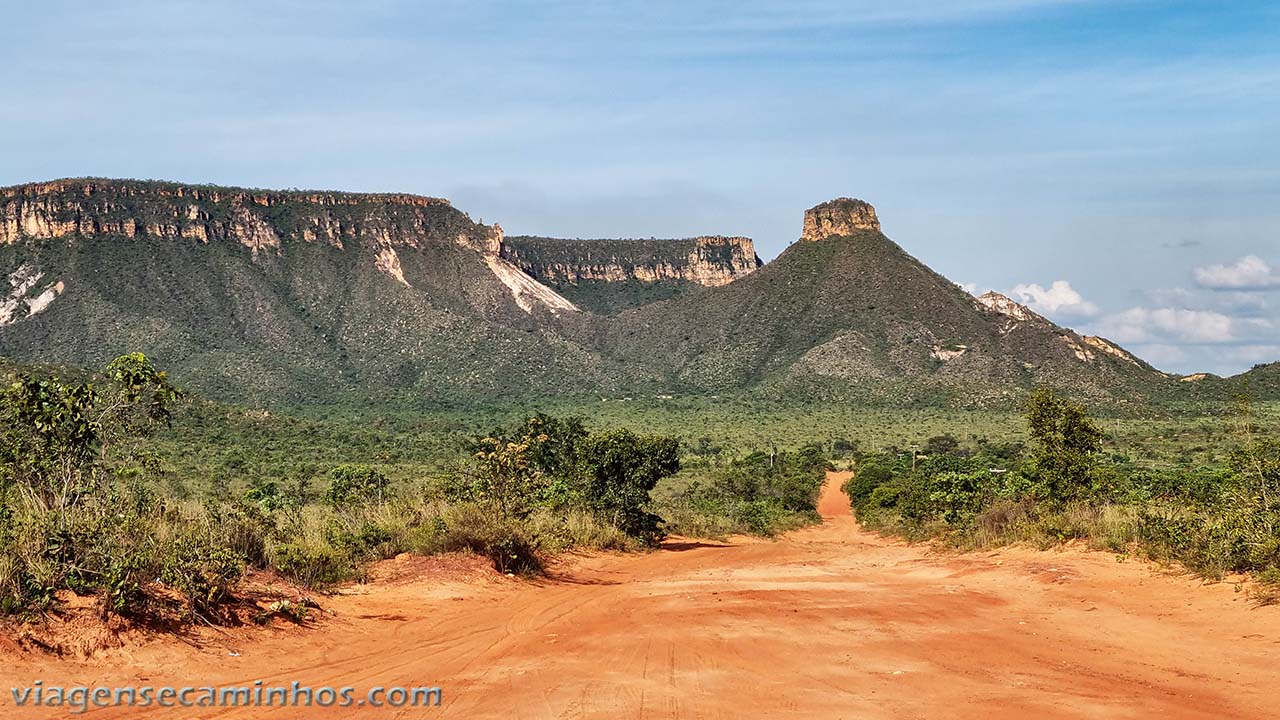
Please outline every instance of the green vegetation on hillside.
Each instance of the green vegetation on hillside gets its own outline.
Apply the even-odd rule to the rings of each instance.
[[[31,218],[0,245],[0,273],[39,279],[16,304],[24,313],[0,327],[0,353],[18,360],[97,367],[126,352],[142,351],[168,368],[175,380],[206,398],[284,411],[324,408],[412,414],[488,409],[496,404],[584,403],[602,397],[735,397],[749,402],[797,404],[848,403],[889,408],[937,407],[1012,410],[1036,384],[1049,386],[1099,405],[1141,414],[1154,404],[1224,402],[1246,378],[1180,382],[1038,317],[989,309],[874,230],[795,243],[772,262],[724,286],[707,287],[676,279],[680,263],[698,262],[713,270],[754,266],[742,243],[683,241],[570,241],[511,237],[500,252],[595,313],[553,312],[508,286],[495,270],[497,233],[442,202],[406,196],[260,191],[135,181],[83,180],[10,188],[0,197],[0,213]],[[1272,400],[1280,390],[1270,369],[1253,371],[1255,397]],[[605,267],[619,281],[583,279]],[[37,313],[26,302],[53,292]]]
[[[571,282],[545,279],[541,281],[585,311],[603,315],[613,315],[629,309],[674,298],[701,288],[698,284],[680,280],[666,280],[654,282],[631,279],[620,281],[582,280]]]

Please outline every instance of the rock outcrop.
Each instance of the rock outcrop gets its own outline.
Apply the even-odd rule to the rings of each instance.
[[[838,198],[813,207],[805,212],[801,241],[815,241],[834,236],[845,236],[854,234],[860,231],[880,231],[881,227],[874,207],[865,201],[849,198]]]
[[[1215,382],[1175,383],[1109,341],[1080,336],[1000,294],[974,298],[882,235],[872,206],[847,198],[819,205],[805,214],[804,237],[763,268],[748,238],[699,237],[682,240],[561,240],[504,236],[498,227],[478,224],[443,200],[413,196],[238,189],[123,180],[71,180],[0,189],[0,355],[16,361],[99,367],[123,352],[144,351],[195,392],[244,404],[420,402],[446,408],[564,397],[749,394],[757,399],[888,404],[954,403],[975,407],[1012,405],[1025,390],[1045,384],[1089,401],[1130,402],[1175,392],[1220,393]],[[1262,370],[1252,378],[1280,391],[1280,373]]]
[[[754,249],[753,240],[743,237],[707,236],[674,240],[573,240],[523,236],[508,238],[503,244],[502,255],[536,279],[554,285],[594,282],[618,282],[637,281],[645,283],[676,281],[708,286],[720,286],[753,272],[762,264]]]
[[[1027,307],[996,291],[990,291],[974,299],[977,303],[988,310],[1006,317],[1016,322],[1034,319],[1045,320]]]
[[[369,194],[299,191],[270,191],[130,180],[72,179],[0,188],[0,244],[62,238],[67,236],[184,239],[205,243],[227,240],[238,242],[251,249],[255,258],[264,253],[279,253],[282,240],[321,242],[340,248],[353,241],[375,247],[419,247],[426,243],[448,242],[470,247],[487,255],[498,255],[502,243],[501,228],[478,225],[444,199],[402,194]]]
[[[8,275],[7,289],[0,285],[0,293],[6,293],[0,299],[0,326],[8,325],[23,319],[35,316],[46,309],[65,290],[65,284],[59,280],[39,286],[44,274],[30,264],[24,264]]]

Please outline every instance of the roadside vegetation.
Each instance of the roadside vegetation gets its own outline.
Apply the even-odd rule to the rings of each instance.
[[[809,444],[796,451],[758,451],[718,466],[696,461],[691,468],[664,485],[655,496],[655,511],[663,517],[670,532],[693,537],[718,538],[733,534],[750,534],[768,536],[817,522],[816,501],[830,464],[827,452],[821,445]]]
[[[837,425],[814,444],[768,442],[768,432],[795,439],[808,427],[784,409],[750,414],[735,406],[706,410],[738,421],[691,423],[679,437],[657,411],[619,415],[620,403],[604,403],[590,425],[568,414],[506,414],[485,431],[445,416],[413,421],[276,416],[189,399],[143,355],[119,357],[98,375],[77,374],[68,380],[16,368],[0,394],[0,615],[31,618],[56,610],[74,595],[96,597],[102,615],[230,623],[257,609],[244,594],[245,578],[264,572],[314,590],[365,578],[371,563],[403,553],[472,552],[488,558],[500,573],[539,573],[556,554],[577,548],[639,551],[672,534],[709,538],[745,533],[768,536],[817,521],[816,498],[831,461],[857,468],[845,489],[860,520],[878,530],[976,548],[1023,541],[1045,546],[1072,540],[1185,565],[1210,578],[1248,570],[1263,579],[1280,579],[1280,442],[1276,441],[1275,408],[1240,401],[1231,417],[1138,427],[1090,417],[1083,406],[1044,390],[1032,396],[1022,427],[999,415],[893,417],[864,413],[861,424]],[[959,436],[946,431],[918,435],[965,423],[969,432]]]
[[[447,461],[434,445],[423,451],[401,435],[372,430],[363,435],[373,458],[365,462],[325,462],[321,455],[294,462],[281,472],[259,474],[243,449],[232,447],[217,468],[193,488],[157,451],[156,434],[174,436],[175,408],[185,407],[181,392],[143,354],[118,358],[99,376],[76,381],[16,374],[0,399],[0,615],[33,617],[57,609],[69,594],[96,596],[102,614],[214,623],[233,621],[246,599],[237,596],[244,576],[255,571],[273,571],[304,587],[317,588],[363,578],[370,563],[402,553],[472,552],[488,558],[500,573],[538,573],[551,556],[572,548],[635,550],[654,545],[670,531],[716,536],[740,531],[767,534],[816,520],[814,505],[827,462],[820,447],[755,455],[721,465],[698,461],[682,474],[678,489],[651,495],[660,482],[680,474],[682,450],[678,439],[620,429],[591,430],[581,420],[540,414],[463,439]],[[397,459],[431,457],[431,464],[392,463],[387,447],[398,447]],[[205,444],[227,438],[216,426]],[[190,454],[209,453],[208,446],[192,443]],[[338,456],[346,461],[358,454],[350,447]],[[316,427],[285,418],[284,426]]]
[[[1262,581],[1280,581],[1280,445],[1260,426],[1247,398],[1239,398],[1231,424],[1234,440],[1224,463],[1151,467],[1109,442],[1102,426],[1088,414],[1084,406],[1044,389],[1031,395],[1025,417],[1029,443],[963,443],[949,435],[933,437],[921,450],[872,452],[858,456],[856,473],[844,486],[858,519],[871,528],[915,539],[939,538],[960,547],[977,549],[1025,541],[1043,547],[1074,540],[1119,553],[1133,553],[1159,561],[1179,563],[1205,577],[1219,579],[1230,573],[1251,572]]]

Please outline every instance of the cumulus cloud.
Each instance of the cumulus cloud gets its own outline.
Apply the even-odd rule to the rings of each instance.
[[[1047,289],[1037,284],[1019,284],[1010,291],[1011,295],[1021,303],[1042,314],[1081,317],[1090,317],[1098,314],[1097,306],[1087,301],[1066,280],[1056,280]]]
[[[1196,268],[1193,273],[1196,283],[1201,287],[1214,290],[1262,290],[1280,288],[1280,273],[1275,270],[1263,259],[1255,255],[1248,255],[1229,265],[1217,264]]]
[[[1272,327],[1268,320],[1236,318],[1216,311],[1166,307],[1151,309],[1143,307],[1135,307],[1100,319],[1096,326],[1097,332],[1115,341],[1125,343],[1155,343],[1164,342],[1206,344],[1222,344],[1235,343],[1258,337]]]

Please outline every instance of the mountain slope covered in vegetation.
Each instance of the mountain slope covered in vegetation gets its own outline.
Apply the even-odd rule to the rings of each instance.
[[[716,236],[666,241],[505,238],[500,227],[478,224],[444,200],[410,195],[256,190],[137,181],[82,179],[0,188],[0,271],[9,283],[0,302],[0,354],[17,360],[94,367],[124,352],[145,351],[185,386],[214,398],[263,405],[368,404],[393,400],[434,405],[517,403],[538,398],[727,393],[802,401],[841,399],[890,404],[1008,405],[1036,384],[1058,387],[1083,397],[1124,403],[1193,394],[1190,389],[1104,339],[1080,336],[997,294],[974,298],[912,257],[883,234],[873,206],[842,198],[807,211],[800,240],[763,267],[749,239]]]

